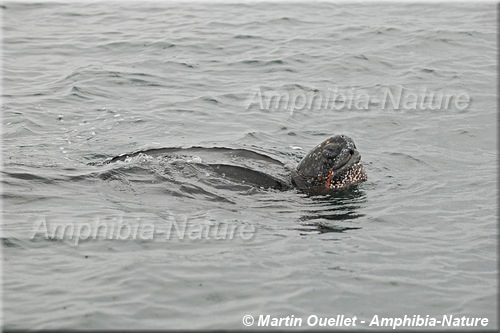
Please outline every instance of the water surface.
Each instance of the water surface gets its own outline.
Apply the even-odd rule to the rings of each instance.
[[[241,329],[243,315],[332,317],[341,314],[369,321],[375,315],[393,317],[411,315],[488,317],[490,328],[497,328],[497,160],[496,137],[497,113],[496,7],[492,4],[371,4],[291,3],[205,4],[84,2],[80,3],[7,3],[2,7],[3,23],[3,148],[3,280],[4,328],[50,328]],[[219,146],[255,149],[293,165],[314,146],[335,133],[352,136],[361,154],[370,180],[355,189],[331,198],[314,198],[292,191],[218,189],[205,184],[200,191],[196,170],[186,167],[175,169],[159,160],[141,159],[104,166],[98,163],[119,154],[155,147]],[[473,99],[466,109],[385,110],[374,100],[367,110],[263,110],[250,102],[258,89],[302,94],[336,87],[361,89],[377,97],[383,87],[442,92],[466,92]],[[33,227],[45,223],[83,224],[90,221],[148,223],[160,228],[176,220],[193,226],[224,225],[256,231],[252,239],[182,239],[178,237],[146,239],[59,240],[33,234]]]

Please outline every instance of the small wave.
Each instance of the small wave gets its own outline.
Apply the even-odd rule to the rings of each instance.
[[[420,71],[424,73],[435,73],[435,70],[427,68],[422,68]]]
[[[239,39],[251,39],[260,38],[259,36],[249,35],[247,35],[239,34],[235,36],[232,38]]]
[[[271,68],[266,71],[266,73],[282,72],[297,73],[299,72],[291,68],[283,68],[279,67],[281,68]]]
[[[409,168],[410,167],[414,164],[419,165],[423,165],[431,168],[434,169],[434,168],[424,161],[408,154],[396,152],[390,152],[389,155],[400,158],[402,162],[406,164]],[[415,167],[415,165],[412,166]]]
[[[1,243],[3,247],[10,248],[24,248],[23,244],[22,246],[23,241],[17,239],[12,237],[1,237]]]
[[[183,196],[187,196],[193,199],[205,200],[219,202],[224,202],[232,204],[236,204],[236,203],[228,199],[224,196],[221,196],[214,193],[208,191],[199,186],[191,184],[186,184],[179,187],[179,192],[183,194]]]
[[[396,33],[401,33],[402,31],[401,29],[394,27],[380,27],[375,30],[376,35],[377,34],[386,34],[395,32]]]
[[[147,44],[147,42],[144,46],[148,48],[152,48],[165,49],[173,48],[177,46],[176,44],[167,42],[154,42]]]
[[[265,63],[265,65],[273,65],[277,64],[282,65],[286,64],[286,62],[280,59],[275,59],[277,60],[272,60]]]
[[[296,18],[288,17],[284,17],[271,19],[264,23],[269,24],[276,24],[281,25],[285,24],[290,25],[312,24],[315,24],[315,22],[302,20]],[[262,24],[262,21],[257,23]]]
[[[112,94],[107,92],[108,89],[102,87],[125,86],[156,87],[165,87],[163,78],[147,73],[119,71],[108,71],[89,69],[79,69],[53,84],[63,88],[70,86],[71,88],[69,94],[80,99],[90,99],[94,96],[110,98]]]
[[[318,89],[314,88],[299,84],[295,83],[296,84],[286,84],[280,87],[280,90],[291,91],[296,90],[300,90],[308,92],[313,92],[318,93],[321,91]]]
[[[295,228],[295,230],[303,232],[324,234],[325,233],[342,233],[346,231],[353,230],[362,229],[362,227],[350,226],[344,226],[328,223],[321,222],[317,223],[302,223],[302,228]]]
[[[142,86],[159,87],[163,87],[164,85],[141,79],[133,78],[132,78],[128,81],[134,85]]]
[[[166,61],[165,64],[169,64],[177,66],[181,66],[186,68],[193,69],[199,67],[196,65],[184,62],[170,61]]]
[[[37,175],[29,173],[23,172],[10,172],[4,171],[5,174],[10,177],[17,179],[32,181],[40,182],[45,184],[49,184],[53,182],[53,180]]]
[[[430,32],[422,30],[423,38],[426,40],[435,41],[448,44],[455,45],[467,45],[467,43],[476,41],[477,39],[476,34],[472,31],[462,31],[444,30],[440,29],[435,31]]]
[[[108,95],[102,93],[102,91],[93,89],[80,87],[76,86],[72,86],[71,90],[70,91],[70,96],[76,97],[80,99],[91,100],[96,96],[103,97],[108,97]]]
[[[237,65],[239,64],[257,66],[255,67],[261,66],[263,67],[268,66],[281,65],[285,65],[287,64],[284,60],[280,59],[275,59],[266,61],[262,60],[252,59],[246,59],[248,60],[244,60],[236,62],[231,63],[228,65]]]
[[[360,54],[358,55],[354,55],[353,58],[355,58],[365,60],[369,60],[364,54]]]
[[[207,102],[211,104],[223,104],[220,101],[213,97],[209,96],[203,96],[205,97],[201,97],[201,100],[205,102]]]

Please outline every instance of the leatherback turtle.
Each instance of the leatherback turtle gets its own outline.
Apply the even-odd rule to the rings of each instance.
[[[361,157],[352,139],[345,135],[336,135],[327,139],[315,147],[306,155],[301,160],[296,167],[292,166],[255,149],[240,149],[220,147],[214,147],[208,148],[195,146],[187,148],[155,148],[117,156],[105,161],[105,164],[114,163],[120,161],[129,161],[134,158],[145,159],[157,157],[163,159],[184,169],[195,166],[199,177],[213,175],[235,184],[280,190],[289,190],[295,188],[302,192],[313,195],[320,195],[331,194],[343,190],[367,180],[367,175],[360,161]]]

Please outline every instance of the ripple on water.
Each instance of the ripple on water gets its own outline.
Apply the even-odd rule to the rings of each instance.
[[[335,312],[369,321],[374,314],[387,317],[450,314],[490,318],[490,328],[497,328],[497,304],[491,291],[497,289],[496,184],[496,81],[497,49],[496,12],[490,4],[371,4],[367,5],[322,3],[299,4],[217,4],[217,11],[200,2],[182,6],[172,3],[112,4],[101,2],[89,6],[83,3],[8,3],[0,6],[4,14],[4,105],[2,250],[4,270],[4,327],[13,329],[122,328],[240,329],[243,314],[306,317],[312,314],[328,318]],[[260,189],[228,180],[195,164],[214,155],[193,154],[182,160],[138,157],[111,165],[101,162],[120,154],[161,147],[242,147],[267,154],[293,167],[308,150],[335,133],[353,137],[370,179],[355,189],[330,197],[310,197],[297,192]],[[469,92],[473,101],[467,110],[383,110],[381,99],[369,101],[370,110],[261,110],[258,105],[247,107],[258,88],[267,93],[322,94],[335,87],[360,90],[376,95],[384,87]],[[188,239],[159,233],[152,239],[58,239],[39,232],[31,239],[35,226],[43,222],[79,225],[94,221],[150,225],[158,230],[177,220],[195,228],[218,225],[256,230],[251,239]],[[251,163],[241,155],[237,161]]]

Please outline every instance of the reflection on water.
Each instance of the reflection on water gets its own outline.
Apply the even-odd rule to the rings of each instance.
[[[366,194],[360,187],[355,186],[332,195],[316,197],[311,198],[314,205],[311,210],[302,211],[305,214],[300,217],[302,228],[296,228],[301,231],[325,233],[334,232],[343,232],[348,230],[361,229],[361,227],[356,225],[355,220],[366,215],[358,211],[366,205]]]

